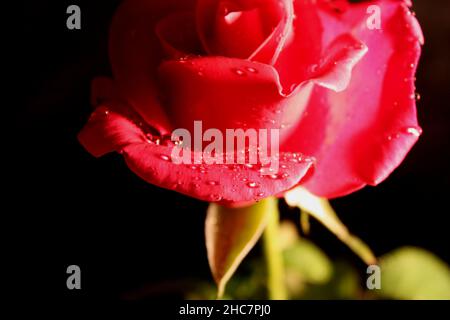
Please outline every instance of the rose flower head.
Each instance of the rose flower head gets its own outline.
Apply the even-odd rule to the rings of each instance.
[[[406,0],[386,0],[351,3],[346,1],[314,0],[124,0],[117,10],[110,29],[109,49],[112,77],[99,77],[92,82],[92,100],[95,110],[78,137],[82,145],[96,157],[114,151],[122,154],[129,168],[147,182],[202,200],[235,206],[250,203],[272,195],[278,195],[299,185],[321,197],[332,198],[346,195],[368,185],[378,185],[401,163],[422,132],[417,122],[415,91],[415,74],[423,40],[420,26],[410,10],[411,2]],[[243,134],[246,142],[257,136],[258,146],[243,147],[234,139]],[[271,150],[271,159],[277,161],[276,168],[261,160],[261,153],[263,149]],[[176,130],[192,134],[177,141]],[[186,161],[180,163],[172,156],[178,152]],[[256,162],[247,163],[253,153],[257,153]],[[214,161],[205,161],[205,154],[209,155]],[[214,142],[215,150],[207,147]]]

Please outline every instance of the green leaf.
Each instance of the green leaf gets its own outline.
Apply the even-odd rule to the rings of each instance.
[[[360,239],[352,235],[338,217],[328,201],[324,198],[320,198],[312,194],[305,189],[299,187],[286,193],[285,196],[286,202],[293,207],[298,207],[319,221],[359,256],[367,265],[376,264],[376,258],[368,246]]]
[[[450,269],[448,265],[431,253],[422,249],[411,247],[404,247],[396,250],[384,256],[380,259],[381,275],[381,289],[375,293],[387,298],[411,300],[450,300]]]
[[[274,198],[268,198],[252,206],[244,208],[228,208],[215,204],[211,204],[208,209],[205,224],[205,230],[206,244],[209,264],[215,281],[218,287],[218,297],[222,298],[227,283],[245,257],[254,246],[260,237],[267,223],[268,215],[272,210],[278,210],[277,205],[277,200]]]
[[[333,267],[331,262],[325,254],[315,245],[305,239],[300,239],[297,243],[284,250],[284,260],[286,265],[286,269],[293,270],[298,273],[301,278],[301,280],[309,283],[322,284],[330,280],[333,272]]]
[[[309,300],[331,300],[354,299],[360,299],[362,290],[360,284],[361,280],[357,271],[348,263],[344,261],[338,261],[333,264],[333,270],[331,280],[322,284],[312,284],[305,286],[304,290],[295,298]]]

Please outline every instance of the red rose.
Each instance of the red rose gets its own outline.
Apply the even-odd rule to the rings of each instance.
[[[78,138],[85,148],[96,157],[114,151],[122,153],[130,169],[150,183],[200,199],[228,204],[245,203],[281,193],[301,183],[314,194],[329,198],[345,195],[363,187],[380,183],[400,164],[420,135],[416,117],[414,77],[423,39],[419,24],[409,10],[410,2],[406,0],[384,0],[351,4],[346,1],[315,0],[125,0],[113,20],[110,35],[110,56],[114,79],[102,78],[94,79],[92,94],[95,111]],[[275,175],[260,175],[259,166],[192,165],[175,165],[169,158],[173,145],[167,135],[177,128],[191,128],[195,120],[201,120],[205,129],[252,128],[281,128],[280,162],[281,172]],[[369,4],[381,8],[381,29],[371,30],[367,25]],[[314,163],[305,156],[314,157]]]

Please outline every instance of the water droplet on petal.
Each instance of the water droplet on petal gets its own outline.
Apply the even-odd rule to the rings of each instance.
[[[232,72],[239,76],[241,76],[241,77],[246,75],[246,73],[242,70],[237,68],[233,68],[235,69],[232,69]]]
[[[259,171],[262,176],[271,175],[269,174],[273,173],[274,169],[269,167],[270,168],[266,168],[264,167],[260,169],[259,170]]]
[[[246,70],[251,73],[258,73],[257,69],[256,69],[252,67],[246,67]]]
[[[224,198],[220,195],[216,194],[212,194],[210,197],[210,200],[213,202],[218,202],[222,200]]]
[[[212,186],[218,186],[219,184],[219,182],[215,181],[210,181],[206,182],[207,185]]]
[[[420,137],[422,133],[422,129],[418,127],[409,127],[405,129],[405,133],[418,137]]]
[[[170,161],[170,157],[166,155],[160,155],[160,158],[165,161]]]
[[[248,182],[247,185],[249,188],[258,188],[260,187],[259,183],[255,182]]]

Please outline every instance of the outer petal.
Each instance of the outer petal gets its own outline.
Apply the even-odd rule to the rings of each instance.
[[[158,94],[155,83],[155,72],[164,54],[163,49],[157,36],[155,30],[158,21],[172,13],[179,11],[194,10],[196,0],[167,0],[163,1],[157,0],[126,0],[119,8],[112,22],[110,33],[110,55],[115,81],[120,92],[121,97],[139,113],[144,120],[162,132],[170,131],[170,126],[166,115],[157,98]]]
[[[283,154],[280,163],[283,168],[281,173],[275,176],[261,175],[258,169],[244,165],[213,165],[203,166],[175,164],[168,160],[171,152],[171,147],[157,146],[150,144],[133,144],[123,149],[123,153],[130,169],[147,182],[163,188],[170,189],[204,201],[215,202],[232,206],[246,205],[272,195],[277,195],[293,187],[299,183],[313,165],[312,159],[304,158],[296,162],[290,161],[298,158],[294,155],[287,153]]]
[[[104,105],[97,108],[90,118],[88,122],[79,134],[78,138],[83,147],[94,156],[99,157],[111,152],[115,151],[119,152],[125,147],[131,144],[146,142],[146,136],[138,124],[123,116],[119,111],[122,107],[118,105],[113,105],[109,102],[108,106]]]
[[[262,175],[261,167],[256,165],[192,165],[176,164],[170,160],[174,144],[158,145],[148,139],[146,131],[120,112],[121,106],[99,106],[78,137],[85,148],[95,156],[100,156],[109,152],[116,151],[123,154],[128,165],[135,173],[148,182],[160,187],[173,190],[201,200],[221,203],[227,205],[241,205],[256,201],[265,197],[278,194],[297,185],[306,174],[313,164],[313,160],[296,154],[281,154],[280,171],[277,175]]]
[[[274,66],[279,73],[282,86],[287,89],[295,87],[300,83],[313,79],[322,78],[315,83],[338,92],[346,88],[351,77],[352,68],[367,52],[366,46],[356,38],[352,36],[349,29],[341,28],[340,32],[330,35],[324,28],[324,24],[328,25],[330,19],[321,19],[322,5],[310,0],[295,0],[294,5],[295,18],[293,24],[290,41],[286,44]],[[326,1],[327,7],[334,11],[347,1]],[[333,29],[333,25],[328,27]]]
[[[315,174],[305,185],[313,193],[330,198],[345,195],[361,188],[368,184],[375,185],[383,181],[402,161],[420,135],[421,131],[417,124],[415,95],[414,76],[421,49],[420,45],[423,39],[419,25],[408,9],[406,1],[385,0],[349,6],[344,14],[322,13],[321,18],[324,28],[323,39],[332,39],[352,29],[352,34],[368,46],[369,52],[355,68],[348,88],[340,94],[317,86],[314,91],[309,105],[295,132],[286,143],[286,150],[300,150],[317,158],[317,166]],[[369,30],[366,25],[368,3],[380,6],[382,14],[382,30]]]

